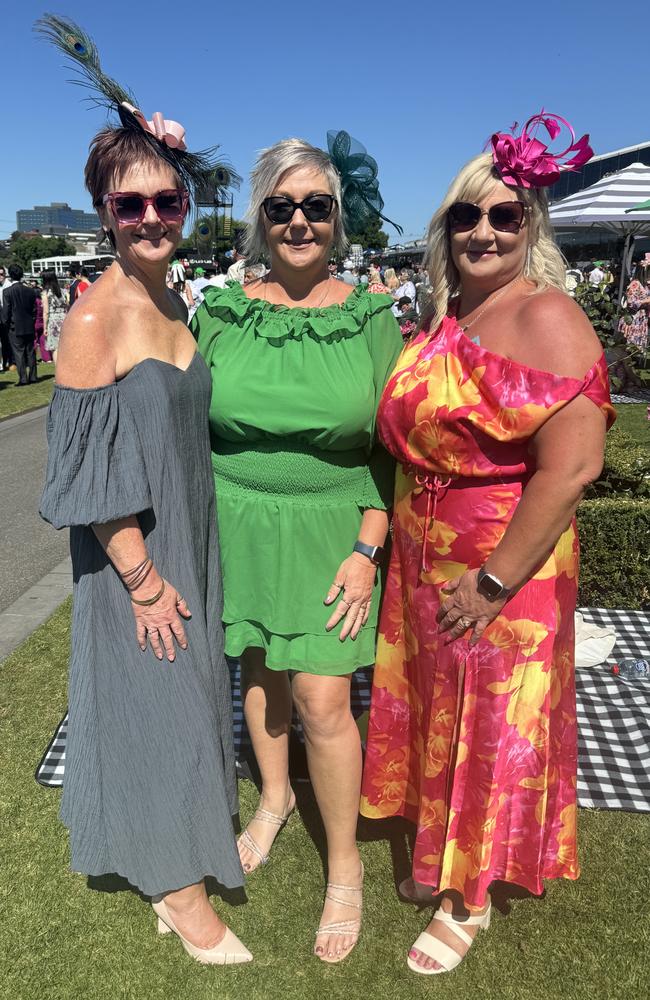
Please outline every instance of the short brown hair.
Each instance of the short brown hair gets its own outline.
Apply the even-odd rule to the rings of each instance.
[[[100,207],[103,196],[108,192],[113,181],[118,182],[128,169],[136,165],[145,165],[160,166],[163,162],[175,173],[179,187],[183,187],[182,181],[173,167],[149,140],[143,131],[121,127],[103,129],[91,140],[90,153],[85,168],[84,175],[86,188],[90,192],[94,207]]]

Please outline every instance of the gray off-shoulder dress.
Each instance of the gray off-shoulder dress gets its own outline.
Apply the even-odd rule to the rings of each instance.
[[[48,416],[48,467],[40,514],[57,528],[69,526],[74,578],[74,604],[69,682],[69,724],[61,818],[70,831],[72,870],[88,874],[119,873],[147,895],[178,889],[210,875],[229,888],[244,884],[231,821],[237,805],[229,674],[223,651],[222,601],[215,499],[208,426],[211,380],[203,359],[197,353],[186,371],[156,359],[144,359],[118,383],[94,389],[55,388]],[[90,526],[136,514],[157,570],[185,597],[193,617],[185,625],[189,649],[178,649],[175,662],[158,661],[149,647],[142,653],[136,641],[134,618],[128,595]]]

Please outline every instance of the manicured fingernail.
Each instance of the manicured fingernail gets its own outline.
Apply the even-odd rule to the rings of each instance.
[[[174,656],[170,656],[169,659],[170,662],[174,662],[175,658]]]
[[[413,959],[415,959],[417,956],[417,952],[413,949],[412,948],[409,952],[409,957]]]
[[[146,648],[146,646],[142,646],[141,644],[140,648],[142,652],[144,652]]]
[[[157,653],[156,655],[159,660],[162,660],[162,654]]]
[[[183,644],[181,644],[181,648],[184,650],[185,650],[189,647],[187,647],[187,643]]]

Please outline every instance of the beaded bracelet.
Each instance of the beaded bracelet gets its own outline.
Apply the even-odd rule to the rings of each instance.
[[[153,605],[159,601],[163,594],[165,589],[165,582],[163,579],[162,585],[159,591],[151,598],[142,600],[136,599],[131,595],[130,596],[131,602],[137,605],[142,606],[149,606]]]

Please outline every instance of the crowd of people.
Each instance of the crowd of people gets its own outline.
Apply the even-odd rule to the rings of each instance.
[[[70,832],[72,870],[93,875],[117,871],[150,899],[161,933],[174,932],[188,953],[205,964],[248,963],[254,957],[211,906],[205,878],[231,888],[258,877],[295,806],[289,752],[292,710],[303,724],[310,778],[325,837],[327,875],[311,952],[324,963],[343,962],[361,934],[365,871],[356,835],[359,811],[371,820],[402,816],[414,824],[411,876],[401,894],[435,912],[404,957],[413,973],[431,975],[454,970],[491,919],[491,883],[503,879],[539,896],[547,879],[578,879],[574,631],[579,562],[575,512],[586,485],[601,473],[606,430],[614,420],[603,348],[581,309],[566,292],[565,263],[552,237],[545,189],[561,161],[525,130],[544,124],[555,135],[554,116],[534,116],[516,137],[503,132],[459,170],[429,225],[424,269],[361,268],[348,258],[346,232],[362,227],[368,203],[382,207],[376,183],[360,198],[358,166],[366,151],[349,158],[350,135],[330,132],[326,150],[294,137],[261,151],[252,172],[247,227],[233,275],[192,273],[174,264],[189,203],[212,164],[186,151],[179,122],[158,121],[156,130],[130,105],[118,105],[119,121],[93,138],[84,178],[117,259],[75,304],[64,321],[48,423],[49,458],[41,512],[57,529],[69,525],[75,583],[62,818]],[[261,777],[260,804],[239,837],[228,654],[240,660],[245,715]],[[354,671],[375,665],[365,757],[349,702]],[[50,17],[67,52],[76,27]],[[506,155],[515,140],[528,152],[521,160]],[[573,164],[592,155],[585,135]],[[398,320],[415,324],[405,345]],[[264,257],[270,265],[252,273],[248,263]]]
[[[15,384],[20,387],[38,382],[37,362],[56,363],[59,338],[66,314],[80,295],[90,287],[90,273],[83,267],[71,267],[67,282],[61,283],[54,270],[43,272],[39,280],[34,278],[25,281],[23,268],[16,263],[6,267],[0,264],[0,333],[1,367],[2,372],[16,371],[18,380]]]

